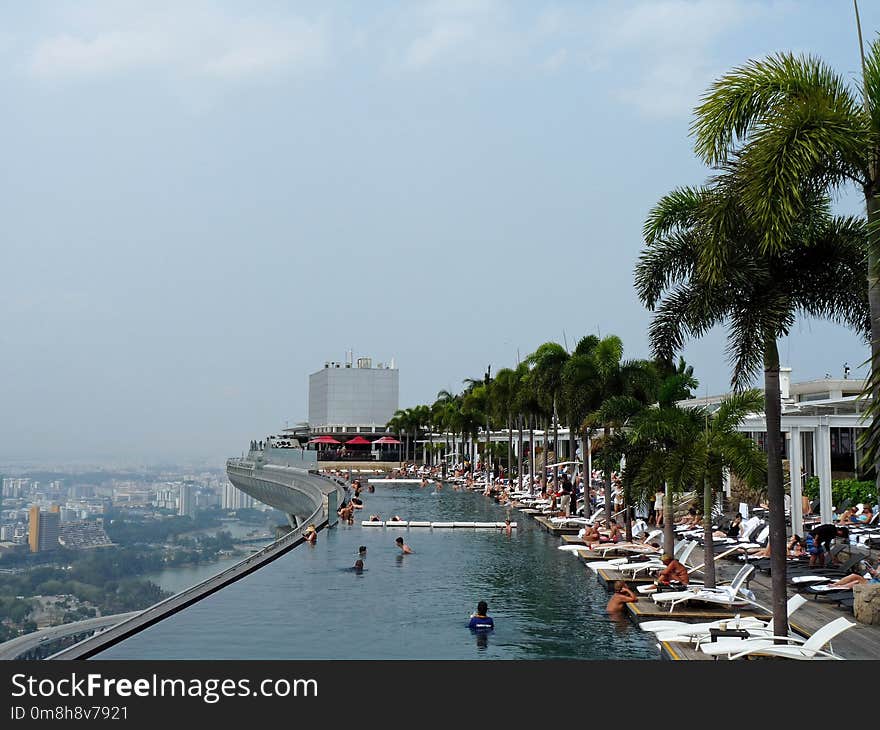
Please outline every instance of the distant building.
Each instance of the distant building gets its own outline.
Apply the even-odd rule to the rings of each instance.
[[[388,364],[379,363],[373,367],[371,358],[359,358],[355,364],[350,359],[344,363],[326,361],[325,367],[309,376],[309,430],[311,435],[326,434],[353,434],[384,433],[386,424],[399,408],[399,372],[394,366],[393,360]]]
[[[195,515],[195,504],[194,487],[190,484],[182,484],[180,487],[178,502],[178,516],[187,516],[193,518]]]
[[[59,537],[59,543],[68,549],[79,550],[110,546],[113,544],[105,531],[102,523],[95,521],[79,521],[75,522],[68,522],[61,525]]]
[[[60,512],[59,507],[53,505],[48,512],[42,512],[38,505],[33,505],[29,513],[29,540],[30,552],[35,553],[57,549],[59,545],[60,523]]]
[[[224,485],[221,502],[221,508],[225,510],[235,510],[248,508],[252,508],[255,502],[254,498],[238,489],[230,482]]]

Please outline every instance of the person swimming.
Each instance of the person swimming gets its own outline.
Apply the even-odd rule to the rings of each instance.
[[[471,630],[480,630],[485,631],[494,629],[494,620],[487,614],[488,608],[487,602],[482,600],[478,602],[476,613],[471,615],[468,626]]]

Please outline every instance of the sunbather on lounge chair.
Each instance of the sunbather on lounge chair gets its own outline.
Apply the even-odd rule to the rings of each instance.
[[[866,583],[880,583],[880,560],[878,560],[878,564],[873,568],[866,564],[866,573],[862,575],[854,573],[831,583],[827,584],[826,589],[837,589],[846,590],[851,588],[855,585]]]
[[[668,554],[664,554],[660,559],[666,567],[658,574],[655,580],[655,585],[660,586],[669,586],[674,582],[687,586],[689,581],[688,571],[682,563]]]

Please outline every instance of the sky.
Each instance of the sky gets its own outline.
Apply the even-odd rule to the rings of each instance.
[[[307,418],[308,374],[349,351],[400,367],[400,407],[432,402],[439,390],[461,391],[462,379],[512,366],[547,340],[573,347],[584,334],[618,334],[628,357],[647,357],[650,314],[636,298],[631,279],[646,213],[671,188],[702,183],[710,173],[692,152],[692,110],[713,80],[745,61],[781,51],[813,53],[856,82],[860,61],[850,0],[634,0],[595,2],[473,0],[393,2],[188,2],[111,0],[54,2],[0,0],[0,133],[3,173],[0,177],[0,463],[221,463],[256,438]],[[869,350],[856,335],[832,324],[800,319],[779,349],[795,380],[841,375],[845,361],[861,377]],[[684,348],[704,393],[726,392],[730,376],[721,329]],[[861,2],[863,28],[868,41],[880,30],[880,3]],[[843,190],[835,204],[842,213],[862,213],[857,191]]]

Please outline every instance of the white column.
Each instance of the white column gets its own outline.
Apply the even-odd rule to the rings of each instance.
[[[833,518],[832,501],[830,439],[830,428],[827,417],[820,417],[820,422],[815,433],[816,441],[814,447],[817,453],[816,457],[820,488],[820,506],[822,523],[831,523]]]
[[[800,428],[793,425],[790,430],[789,452],[789,464],[791,480],[791,516],[792,534],[803,536],[802,491],[801,473],[802,461],[802,454]]]
[[[723,487],[724,493],[727,498],[730,498],[732,485],[731,474],[729,470],[725,469],[723,475]]]

